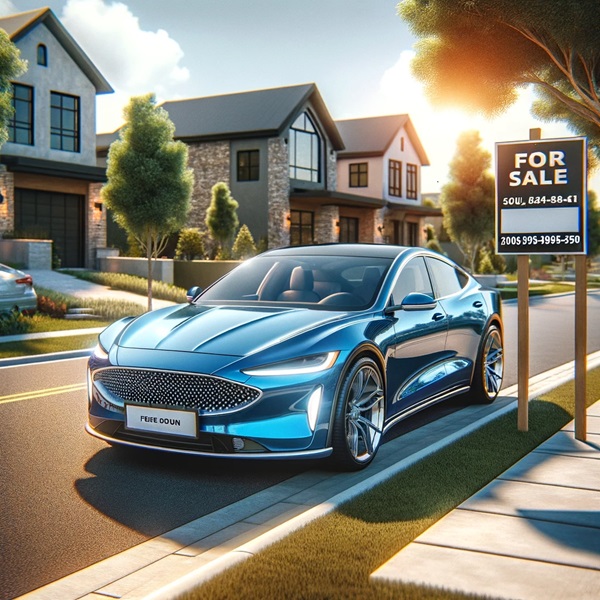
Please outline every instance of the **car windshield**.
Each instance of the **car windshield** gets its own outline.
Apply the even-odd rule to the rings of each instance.
[[[318,309],[347,310],[358,310],[366,308],[374,302],[392,261],[388,258],[321,255],[275,255],[258,256],[244,263],[203,292],[196,301],[202,303],[231,303],[265,302],[270,304],[291,303]]]

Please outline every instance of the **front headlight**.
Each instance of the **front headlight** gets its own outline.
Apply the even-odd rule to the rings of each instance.
[[[334,365],[339,353],[337,350],[332,352],[324,353],[290,360],[250,369],[242,371],[246,374],[254,376],[281,376],[290,375],[309,374],[321,372],[330,368]]]
[[[103,360],[108,360],[108,354],[100,344],[98,343],[94,349],[93,352],[93,356],[98,359]]]

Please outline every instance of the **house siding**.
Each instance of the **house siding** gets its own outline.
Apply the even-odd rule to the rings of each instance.
[[[2,149],[3,154],[70,163],[89,166],[96,166],[96,124],[95,120],[96,90],[92,83],[79,68],[71,57],[44,24],[40,24],[27,35],[16,43],[22,58],[28,60],[28,70],[14,82],[31,86],[34,90],[34,142],[32,146],[7,142]],[[50,92],[56,92],[79,97],[80,107],[80,152],[73,152],[50,149]],[[48,58],[48,67],[37,65],[37,48],[40,43],[46,45]]]
[[[269,205],[268,196],[269,160],[268,139],[254,139],[252,140],[231,141],[231,154],[230,175],[232,196],[239,202],[238,215],[240,226],[245,224],[250,230],[256,242],[268,236],[268,217]],[[246,150],[259,150],[259,181],[237,181],[237,158],[238,152]]]

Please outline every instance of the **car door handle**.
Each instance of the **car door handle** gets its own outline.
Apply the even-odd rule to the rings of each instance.
[[[439,321],[445,318],[443,313],[435,313],[432,317],[433,320],[435,321]]]
[[[474,307],[479,308],[483,306],[483,302],[481,301],[475,301],[473,304]]]

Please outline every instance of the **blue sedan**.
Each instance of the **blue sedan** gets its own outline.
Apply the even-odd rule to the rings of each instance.
[[[191,288],[187,304],[173,306],[115,322],[101,333],[88,367],[89,433],[110,443],[206,456],[273,459],[330,457],[340,469],[359,469],[369,464],[375,456],[386,431],[403,418],[457,394],[466,394],[475,402],[492,402],[500,391],[503,373],[503,338],[499,293],[479,285],[467,272],[443,256],[424,249],[385,245],[333,244],[272,250],[247,261],[206,289]]]

